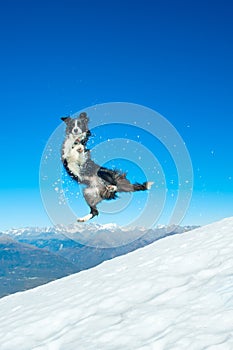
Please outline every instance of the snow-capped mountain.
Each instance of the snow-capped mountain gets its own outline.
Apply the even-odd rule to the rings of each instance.
[[[41,234],[42,232],[45,234],[50,234],[50,233],[59,235],[60,234],[66,233],[67,234],[71,233],[84,232],[96,232],[104,230],[114,231],[124,229],[114,223],[102,224],[91,223],[87,224],[79,223],[73,223],[75,224],[65,225],[60,224],[50,227],[32,227],[18,228],[14,228],[7,230],[4,231],[4,234],[19,236],[23,234]],[[139,229],[143,230],[143,227]]]
[[[107,260],[119,255],[125,254],[136,249],[140,248],[166,236],[185,232],[192,229],[192,227],[181,227],[177,226],[169,227],[165,227],[157,229],[133,228],[124,228],[120,227],[115,224],[99,225],[92,224],[86,225],[75,224],[75,225],[66,226],[58,225],[60,226],[41,228],[28,228],[16,230],[16,229],[5,231],[6,234],[18,242],[32,245],[38,248],[46,249],[53,253],[59,254],[71,262],[78,265],[79,270],[87,269]],[[84,245],[80,243],[80,235],[87,238],[91,236],[91,242],[95,242],[95,246]],[[121,234],[123,238],[121,246],[115,246],[116,239],[119,239]],[[125,241],[130,243],[123,244]]]
[[[96,349],[107,350],[119,349],[130,350],[134,349],[191,350],[218,349],[227,350],[233,349],[232,321],[233,317],[233,281],[232,277],[233,261],[233,217],[180,235],[173,235],[157,241],[141,249],[106,262],[92,269],[64,278],[25,292],[0,299],[0,334],[1,350],[66,349],[92,350]]]
[[[129,244],[138,239],[143,239],[149,235],[154,236],[168,235],[176,233],[182,233],[190,230],[196,228],[195,226],[185,226],[183,227],[174,225],[172,226],[165,226],[153,229],[149,229],[142,227],[123,227],[119,226],[114,223],[104,224],[80,224],[76,223],[67,226],[63,225],[58,225],[51,227],[30,227],[6,230],[3,233],[19,241],[27,240],[29,241],[33,238],[66,240],[68,238],[82,245],[86,245],[91,247],[106,248],[113,248]]]
[[[189,227],[164,227],[161,229],[147,230],[144,228],[122,228],[114,224],[98,225],[92,224],[86,225],[74,224],[76,225],[64,226],[60,225],[55,227],[35,228],[31,227],[9,230],[0,236],[14,240],[11,245],[11,250],[7,244],[0,244],[0,266],[1,270],[0,285],[0,297],[19,291],[25,290],[47,282],[97,265],[116,256],[122,255],[151,243],[169,234],[174,234],[181,233],[192,228]],[[106,242],[112,242],[112,235],[116,236],[121,234],[133,238],[135,233],[141,237],[128,244],[111,248],[102,248],[105,238]],[[80,237],[80,231],[83,236],[91,236],[95,235],[96,241],[101,246],[92,247],[81,244],[77,241],[77,237]],[[46,254],[51,257],[45,261],[50,261],[50,264],[45,265],[44,254]],[[62,269],[59,267],[63,265]]]

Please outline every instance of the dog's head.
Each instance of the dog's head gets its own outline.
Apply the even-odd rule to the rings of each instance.
[[[81,134],[89,132],[88,131],[88,124],[89,118],[88,118],[86,113],[85,112],[81,112],[78,118],[64,117],[63,117],[60,119],[66,123],[66,135],[73,135],[73,136],[78,138]]]

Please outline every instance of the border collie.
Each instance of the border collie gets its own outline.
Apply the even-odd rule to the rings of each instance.
[[[88,128],[88,123],[89,119],[84,111],[76,118],[65,117],[61,118],[66,124],[66,137],[62,147],[62,153],[61,158],[64,166],[69,175],[78,183],[86,185],[83,191],[83,194],[86,201],[90,208],[90,214],[78,219],[77,222],[84,222],[89,220],[98,215],[97,204],[104,200],[116,199],[117,197],[116,192],[127,192],[144,191],[150,189],[153,183],[154,182],[145,182],[141,184],[137,183],[133,184],[126,178],[126,174],[120,172],[120,171],[108,169],[97,164],[91,159],[90,150],[86,149],[86,144],[91,134]]]

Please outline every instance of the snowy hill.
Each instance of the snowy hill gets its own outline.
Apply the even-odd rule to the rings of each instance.
[[[50,283],[31,290],[0,299],[0,350],[41,350],[45,349],[58,350],[97,350],[137,349],[148,350],[218,350],[233,350],[233,217],[180,235],[167,237],[136,251],[104,263],[94,268]]]

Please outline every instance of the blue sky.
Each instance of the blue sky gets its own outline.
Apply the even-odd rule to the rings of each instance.
[[[233,201],[232,123],[233,107],[232,97],[233,87],[233,4],[229,1],[83,1],[65,0],[53,1],[8,1],[1,4],[0,18],[1,40],[1,119],[2,126],[1,149],[1,195],[2,229],[30,225],[50,224],[40,199],[38,177],[41,155],[49,137],[58,126],[62,115],[72,114],[93,105],[117,101],[128,102],[146,106],[160,113],[172,123],[184,140],[191,156],[194,173],[194,193],[192,203],[183,223],[202,224],[232,215]],[[104,217],[97,220],[108,220]]]

